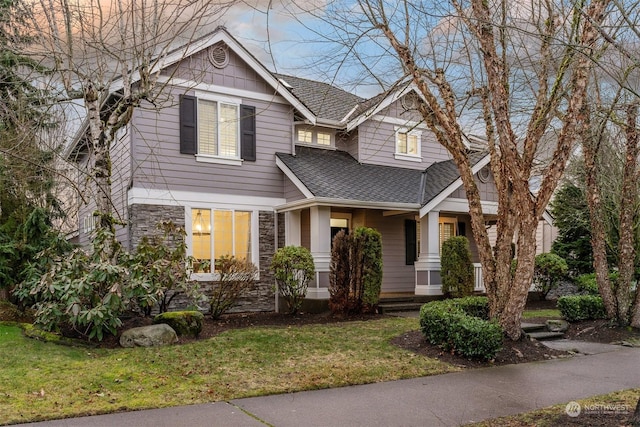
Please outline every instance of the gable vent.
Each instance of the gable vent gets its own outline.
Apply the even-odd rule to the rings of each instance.
[[[418,96],[415,92],[411,92],[402,97],[401,99],[401,103],[402,107],[406,110],[415,110],[417,109],[419,104],[419,100]]]
[[[229,55],[228,48],[222,44],[218,44],[209,49],[209,60],[214,67],[219,68],[223,68],[227,66],[229,62]]]

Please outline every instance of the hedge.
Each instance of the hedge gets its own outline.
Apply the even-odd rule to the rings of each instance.
[[[585,320],[590,320],[606,318],[606,311],[601,297],[592,295],[572,295],[560,297],[557,302],[557,307],[560,311],[563,318],[570,322]]]
[[[468,358],[477,358],[487,360],[492,360],[502,347],[503,337],[502,328],[496,322],[488,321],[488,302],[486,297],[468,297],[464,298],[430,302],[422,306],[420,313],[420,321],[421,329],[427,340],[432,344],[438,345],[447,351],[452,350]]]

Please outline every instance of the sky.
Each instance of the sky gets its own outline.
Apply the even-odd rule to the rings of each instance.
[[[374,96],[381,91],[381,87],[368,81],[362,81],[362,71],[347,67],[343,64],[340,69],[336,71],[337,65],[343,58],[336,53],[337,46],[328,42],[323,36],[334,32],[332,26],[324,20],[326,2],[322,0],[301,0],[293,2],[289,0],[255,0],[250,3],[243,2],[231,8],[222,19],[222,24],[255,56],[271,70],[280,73],[331,83],[364,97]],[[313,9],[316,16],[303,12],[297,5]]]

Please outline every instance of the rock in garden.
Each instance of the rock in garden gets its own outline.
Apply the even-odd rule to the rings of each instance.
[[[133,328],[123,332],[120,338],[120,345],[126,348],[137,347],[145,347],[160,346],[172,344],[178,341],[177,335],[173,328],[166,324],[157,324],[153,325]]]
[[[551,319],[553,320],[548,320],[546,321],[546,325],[547,329],[551,332],[565,332],[568,330],[569,326],[568,322],[564,320],[558,319]]]

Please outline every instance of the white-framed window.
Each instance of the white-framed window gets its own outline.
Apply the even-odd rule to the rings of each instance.
[[[197,128],[198,150],[198,155],[235,159],[240,159],[239,130],[239,105],[225,102],[201,98],[198,98],[198,124]]]
[[[300,129],[298,132],[297,138],[298,142],[309,144],[313,144],[313,134],[314,133],[309,130],[305,130]]]
[[[421,141],[422,131],[420,130],[397,127],[395,130],[396,132],[396,139],[395,158],[398,159],[414,161],[421,161]]]
[[[98,217],[92,214],[89,214],[83,218],[83,225],[82,229],[85,234],[89,234],[95,230],[97,225]]]
[[[298,144],[315,145],[327,147],[330,147],[334,145],[334,133],[330,131],[326,130],[319,130],[305,127],[297,129],[296,134],[296,141]]]
[[[191,208],[191,252],[196,261],[194,268],[194,273],[210,273],[215,271],[215,261],[225,255],[248,261],[253,263],[253,238],[252,234],[253,212],[240,210],[226,209]]]
[[[457,218],[443,217],[439,217],[439,240],[440,254],[441,252],[443,243],[450,238],[458,235],[457,222],[458,224]]]

